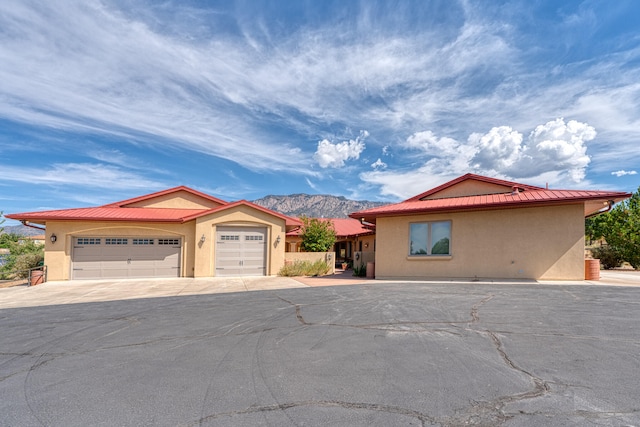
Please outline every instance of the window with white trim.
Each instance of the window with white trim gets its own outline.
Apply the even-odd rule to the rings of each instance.
[[[238,235],[221,235],[220,238],[221,241],[238,241],[240,240],[240,236]]]
[[[431,222],[410,223],[410,235],[409,256],[427,256],[450,255],[451,225],[451,221],[435,221]]]

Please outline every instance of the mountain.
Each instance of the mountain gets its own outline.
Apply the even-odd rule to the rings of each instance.
[[[305,215],[309,217],[326,218],[347,218],[350,213],[387,204],[382,202],[362,201],[349,200],[342,196],[295,194],[293,195],[269,195],[253,201],[253,203],[289,216],[298,217]]]
[[[4,229],[4,233],[10,234],[12,233],[24,236],[30,236],[41,235],[45,234],[45,230],[40,230],[22,225],[10,226],[4,226],[0,225],[0,228]]]

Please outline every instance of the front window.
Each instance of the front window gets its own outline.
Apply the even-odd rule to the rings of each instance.
[[[410,223],[410,242],[409,255],[450,255],[451,221],[440,221],[436,222]]]

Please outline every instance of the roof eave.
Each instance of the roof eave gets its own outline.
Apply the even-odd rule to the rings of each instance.
[[[578,198],[551,200],[521,200],[506,203],[504,202],[480,205],[458,206],[452,207],[450,206],[425,209],[401,209],[378,213],[357,212],[349,215],[352,218],[375,223],[375,219],[382,217],[407,216],[419,214],[442,213],[448,213],[505,209],[513,209],[529,207],[564,205],[582,203],[589,201],[606,200],[612,200],[617,203],[632,196],[630,193],[619,193],[615,194],[604,195],[601,197],[591,197],[587,196]]]

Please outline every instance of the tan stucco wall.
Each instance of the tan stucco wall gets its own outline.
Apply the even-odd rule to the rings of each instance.
[[[46,225],[45,256],[45,265],[47,265],[47,280],[69,280],[71,276],[71,258],[73,247],[73,237],[131,236],[136,237],[156,237],[175,236],[181,238],[183,243],[181,258],[181,274],[184,278],[193,276],[194,266],[194,232],[195,220],[184,224],[145,223],[135,222],[123,224],[118,222],[101,221],[93,222],[71,221],[48,221]],[[56,234],[57,238],[56,243],[51,243],[50,238],[51,234]]]
[[[519,279],[584,280],[584,206],[580,204],[563,206],[497,210],[461,213],[406,216],[387,218],[378,218],[376,234],[376,278],[496,278]],[[451,220],[451,256],[435,257],[408,256],[409,246],[409,223],[414,222]]]
[[[179,192],[155,197],[151,199],[137,202],[125,205],[129,207],[166,208],[185,209],[210,209],[221,205],[221,204],[186,191],[179,191]]]
[[[285,261],[288,263],[293,263],[297,261],[304,261],[315,262],[321,260],[325,262],[329,266],[330,270],[327,274],[335,274],[335,252],[286,252],[285,255]]]
[[[276,275],[280,269],[284,265],[286,225],[284,220],[248,206],[239,205],[239,206],[196,219],[195,234],[198,240],[195,252],[195,264],[194,277],[209,277],[215,275],[215,239],[217,226],[226,226],[267,227],[267,262],[266,275]],[[201,244],[199,240],[203,234],[205,238],[205,242]],[[276,244],[277,237],[280,236],[280,243]]]
[[[453,197],[472,196],[483,194],[500,194],[510,190],[510,188],[501,185],[473,180],[467,180],[450,187],[442,190],[430,196],[428,196],[424,199],[437,199]]]
[[[216,226],[223,225],[228,226],[267,227],[267,275],[275,275],[284,264],[285,242],[285,220],[250,207],[241,205],[236,207],[181,224],[149,223],[132,222],[128,223],[114,222],[48,221],[46,225],[47,235],[45,246],[45,263],[48,269],[48,280],[71,280],[71,259],[74,237],[102,237],[111,236],[156,237],[176,236],[182,239],[183,244],[181,256],[181,277],[206,277],[215,275],[215,238]],[[51,234],[56,234],[58,240],[54,245],[50,241]],[[204,243],[200,244],[200,237],[204,234],[206,238]],[[281,240],[279,244],[274,243],[279,235]]]

